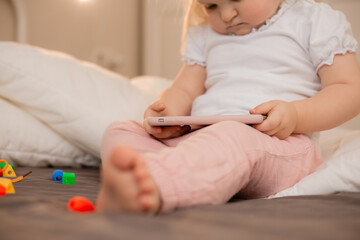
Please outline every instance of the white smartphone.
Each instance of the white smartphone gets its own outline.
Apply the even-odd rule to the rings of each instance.
[[[228,120],[241,122],[247,124],[258,124],[263,122],[266,118],[266,116],[258,114],[247,114],[245,115],[223,115],[201,116],[177,116],[155,117],[151,117],[147,118],[148,124],[152,126],[166,126],[187,125],[210,125],[222,121]]]

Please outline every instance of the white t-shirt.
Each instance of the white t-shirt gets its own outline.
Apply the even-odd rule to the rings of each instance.
[[[341,12],[333,10],[329,5],[322,3],[316,3],[312,0],[285,0],[277,13],[258,29],[254,29],[251,33],[241,36],[219,34],[212,30],[209,25],[202,25],[189,29],[183,57],[190,64],[199,64],[206,67],[207,77],[205,84],[206,93],[196,98],[193,104],[191,115],[219,115],[248,114],[250,109],[266,101],[275,100],[291,101],[305,99],[315,95],[321,88],[321,83],[317,73],[318,69],[325,64],[332,65],[334,54],[343,54],[347,52],[356,52],[357,42],[352,35],[351,28],[345,17]]]

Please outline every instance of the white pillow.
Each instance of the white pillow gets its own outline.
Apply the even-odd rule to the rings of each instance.
[[[143,92],[150,96],[154,99],[156,99],[159,95],[165,88],[169,87],[172,82],[168,79],[163,78],[155,76],[139,76],[131,79],[131,83]]]
[[[8,102],[0,98],[0,109],[1,113],[0,122],[0,158],[5,159],[9,162],[17,166],[38,166],[40,167],[49,166],[78,167],[83,166],[98,166],[100,161],[98,159],[74,146],[32,116],[14,106]]]
[[[132,119],[141,121],[146,107],[154,98],[154,97],[132,85],[126,78],[86,62],[82,62],[66,54],[62,53],[10,42],[0,42],[0,97],[15,104],[18,108],[34,117],[72,144],[87,152],[99,157],[101,139],[104,131],[109,124],[114,121]],[[4,138],[3,132],[5,128],[13,127],[5,125],[0,126],[2,139]],[[14,136],[5,136],[5,138],[14,139]]]
[[[269,198],[289,196],[304,195],[329,194],[339,192],[360,192],[360,130],[350,130],[338,128],[320,133],[320,145],[324,162],[315,172],[300,181],[292,187],[282,191]]]

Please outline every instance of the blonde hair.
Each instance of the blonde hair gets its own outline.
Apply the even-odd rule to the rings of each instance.
[[[183,24],[182,37],[182,42],[181,49],[183,50],[185,45],[186,39],[186,35],[189,28],[197,26],[208,22],[205,10],[198,2],[197,0],[184,0],[184,7],[185,11]]]
[[[194,27],[196,26],[207,22],[207,18],[205,10],[198,2],[197,0],[185,0],[185,9],[186,9],[184,21],[184,25],[185,29],[188,29],[190,27]]]

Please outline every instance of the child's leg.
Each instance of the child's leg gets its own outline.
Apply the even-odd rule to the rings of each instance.
[[[143,159],[139,154],[150,152],[157,152],[168,146],[174,146],[185,137],[182,137],[162,142],[151,137],[143,128],[141,123],[134,121],[122,121],[111,124],[107,129],[104,135],[101,148],[101,155],[103,167],[102,175],[103,185],[99,194],[97,204],[99,210],[120,210],[136,212],[147,212],[158,209],[160,201],[158,190],[144,163]]]
[[[106,161],[113,152],[113,151],[117,146],[122,145],[130,146],[135,149],[138,153],[157,152],[164,148],[168,147],[168,146],[172,147],[176,146],[179,142],[183,140],[184,136],[173,139],[168,140],[160,141],[150,136],[143,128],[141,123],[134,121],[120,121],[112,124],[108,127],[104,134],[101,147],[101,160]]]
[[[146,205],[150,205],[152,210],[158,208],[159,202],[158,192],[155,185],[149,176],[143,160],[134,150],[124,146],[132,146],[138,153],[151,152],[156,152],[167,146],[151,137],[143,128],[141,123],[134,121],[120,121],[112,124],[107,128],[104,134],[101,147],[102,171],[102,178],[103,184],[98,196],[97,207],[98,211],[113,210],[120,210],[136,212],[141,212],[148,211]],[[145,197],[145,208],[140,203],[139,198],[141,191]],[[150,204],[146,202],[150,197]]]
[[[284,140],[280,140],[262,133],[249,126],[235,122],[229,121],[216,124],[200,130],[180,143],[174,148],[166,148],[157,153],[149,153],[144,155],[150,173],[153,177],[161,194],[163,201],[162,211],[169,211],[173,209],[205,204],[219,204],[227,202],[231,197],[240,191],[247,197],[254,198],[266,197],[291,186],[307,175],[314,171],[321,161],[315,146],[308,137],[301,135],[294,135]]]
[[[165,147],[166,147],[162,142],[158,141],[150,136],[143,128],[141,123],[134,121],[119,121],[121,122],[116,122],[110,125],[105,132],[102,140],[101,149],[101,157],[102,161],[106,161],[113,152],[116,147],[120,145],[125,145],[130,146],[140,153],[151,152],[156,152]]]
[[[201,204],[216,204],[225,203],[235,194],[244,189],[244,195],[253,198],[259,198],[268,196],[293,185],[305,176],[314,171],[321,161],[314,145],[308,137],[301,135],[294,135],[285,140],[281,140],[264,134],[247,125],[231,122],[223,122],[200,130],[196,134],[179,143],[176,148],[164,149],[156,154],[149,153],[145,155],[150,172],[159,188],[164,202],[163,207],[164,211]]]
[[[167,211],[177,208],[203,204],[219,204],[225,202],[242,189],[249,197],[264,197],[291,186],[315,169],[320,163],[315,147],[307,137],[299,135],[292,136],[282,141],[261,133],[246,125],[234,122],[224,122],[207,127],[191,134],[181,142],[169,148],[162,148],[158,151],[144,154],[147,167],[143,166],[143,158],[136,153],[128,154],[116,154],[111,157],[107,169],[104,165],[104,176],[108,171],[112,176],[123,175],[128,175],[128,179],[125,181],[119,177],[117,182],[103,176],[104,184],[99,196],[100,202],[99,206],[103,208],[106,204],[113,205],[118,202],[121,206],[119,208],[131,211],[143,211],[142,209],[150,208],[154,209],[159,206],[160,194],[163,201],[163,210]],[[129,189],[134,189],[130,193],[118,183],[130,180]],[[129,202],[136,202],[135,207],[121,207],[127,206]],[[118,150],[127,153],[126,149]],[[143,172],[137,175],[136,172]],[[132,164],[123,164],[128,162]]]
[[[160,203],[161,201],[158,189],[147,169],[143,158],[131,148],[122,146],[117,146],[113,151],[108,160],[103,163],[102,176],[102,186],[98,195],[97,204],[97,211],[112,211],[143,212],[154,212],[160,209]]]

